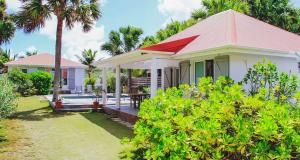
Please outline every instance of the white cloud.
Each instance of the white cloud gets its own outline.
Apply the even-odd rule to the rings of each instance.
[[[36,47],[32,45],[33,46],[29,46],[26,50],[26,51],[30,52],[34,52],[37,51]]]
[[[98,58],[108,56],[104,53],[100,51],[100,45],[105,42],[104,41],[104,26],[98,26],[94,25],[92,30],[90,32],[84,33],[80,24],[76,24],[71,30],[64,28],[62,42],[63,51],[62,52],[63,57],[66,58],[77,61],[77,59],[75,55],[81,55],[81,52],[85,49],[92,49],[98,51]],[[53,40],[55,40],[56,36],[56,18],[54,18],[46,22],[46,23],[45,27],[40,30],[40,34],[44,35]]]
[[[172,20],[184,20],[189,18],[193,10],[201,8],[202,6],[201,0],[158,0],[158,8],[159,12],[166,16],[166,20],[164,24],[162,25],[164,25],[171,21]]]
[[[21,6],[21,4],[20,0],[8,0],[6,1],[7,7],[8,9],[14,11],[18,11],[20,6]]]

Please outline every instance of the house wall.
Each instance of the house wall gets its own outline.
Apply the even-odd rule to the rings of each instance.
[[[75,82],[76,75],[75,74],[75,70],[77,69],[73,68],[69,68],[68,71],[69,75],[68,73],[68,82],[69,86],[68,84],[68,89],[72,91],[73,89],[74,91],[76,87]]]
[[[222,56],[227,55],[229,56],[229,77],[233,79],[235,82],[239,82],[243,79],[246,74],[248,69],[258,62],[263,60],[265,58],[268,62],[269,60],[271,61],[277,65],[279,71],[282,72],[287,72],[289,73],[298,75],[299,78],[300,76],[300,75],[298,67],[298,60],[295,58],[284,57],[274,56],[254,55],[246,54],[233,54],[229,53],[227,54],[222,54]],[[192,57],[194,58],[190,60],[190,84],[194,84],[195,82],[195,64],[196,62],[214,59],[218,56],[216,55],[212,55],[210,56],[206,56]],[[216,67],[214,71],[214,73],[216,77]],[[217,77],[213,78],[217,79]]]
[[[251,68],[254,63],[255,65],[258,61],[262,61],[264,58],[268,61],[269,60],[276,64],[280,72],[287,72],[293,74],[297,74],[298,76],[298,63],[296,58],[281,57],[275,56],[263,56],[257,55],[239,54],[232,54],[234,55],[230,55],[230,59],[229,68],[230,77],[237,82],[243,81],[242,80],[247,72],[248,68]]]
[[[27,68],[27,73],[31,73],[37,71],[37,68]],[[23,68],[19,68],[22,69],[23,69]],[[24,69],[25,69],[26,68],[24,68]]]
[[[84,91],[84,83],[85,73],[85,69],[77,68],[75,70],[75,87],[80,87],[81,85]]]

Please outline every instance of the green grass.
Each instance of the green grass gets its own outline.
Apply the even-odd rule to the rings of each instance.
[[[101,113],[53,113],[49,107],[49,103],[40,97],[29,97],[27,98],[21,98],[18,103],[19,105],[17,113],[10,119],[1,122],[4,126],[9,143],[6,142],[0,145],[0,159],[6,158],[7,159],[45,159],[49,160],[72,159],[84,159],[88,160],[97,159],[118,159],[123,148],[119,141],[124,137],[132,137],[132,130],[123,125],[120,124],[113,121],[107,116]],[[9,123],[13,123],[13,126]]]

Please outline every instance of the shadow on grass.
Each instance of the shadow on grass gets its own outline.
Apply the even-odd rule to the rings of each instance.
[[[133,130],[123,125],[113,121],[106,115],[102,113],[92,112],[90,113],[80,113],[80,114],[91,122],[106,130],[108,132],[119,139],[126,138],[124,137],[131,138],[133,137]]]
[[[13,114],[10,118],[11,119],[17,119],[29,121],[40,121],[44,119],[57,118],[64,116],[71,115],[74,113],[59,113],[53,112],[50,106],[45,106],[47,107],[42,107],[30,110],[20,111],[17,112]]]

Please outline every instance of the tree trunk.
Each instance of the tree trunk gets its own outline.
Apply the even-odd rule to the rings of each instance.
[[[132,70],[130,69],[128,69],[128,87],[129,91],[131,91],[132,79]]]
[[[55,71],[54,82],[53,97],[52,101],[54,102],[58,100],[58,98],[60,87],[60,83],[61,71],[60,73],[61,67],[61,57],[62,41],[63,23],[63,19],[61,17],[57,16],[58,21],[57,22],[56,42],[55,53]]]

